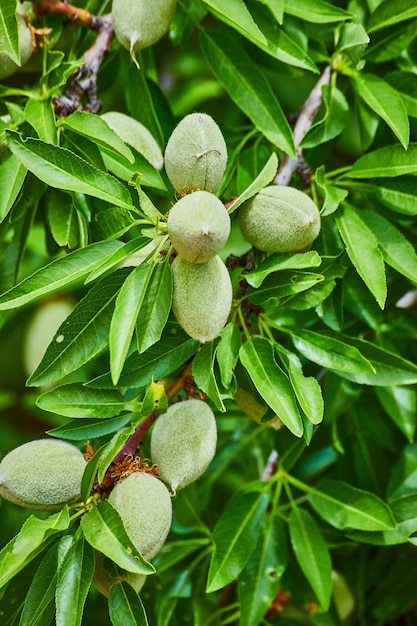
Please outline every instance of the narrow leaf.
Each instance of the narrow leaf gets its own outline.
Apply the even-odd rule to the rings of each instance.
[[[20,161],[13,153],[9,153],[2,161],[0,165],[0,223],[6,217],[13,205],[22,187],[28,170],[22,165]]]
[[[202,0],[208,6],[214,15],[239,32],[251,41],[255,42],[258,41],[266,45],[267,40],[254,21],[243,0],[228,0],[226,3],[221,0]]]
[[[231,322],[226,325],[221,333],[221,338],[216,349],[216,356],[219,366],[222,384],[227,390],[231,384],[235,367],[239,357],[239,351],[241,344],[241,335],[239,329],[235,323]]]
[[[95,568],[95,563],[93,549],[82,537],[72,544],[66,555],[60,567],[56,592],[56,626],[81,626],[84,605],[86,598],[92,582]]]
[[[316,251],[312,250],[304,253],[288,254],[274,254],[268,257],[264,260],[253,270],[247,274],[245,274],[245,278],[250,285],[257,288],[263,283],[264,279],[272,273],[289,269],[301,269],[313,267],[319,267],[322,261],[319,255]]]
[[[323,0],[315,0],[313,5],[309,0],[291,0],[291,2],[285,2],[284,7],[285,13],[295,16],[312,23],[329,23],[337,21],[343,21],[351,18],[352,14]]]
[[[36,131],[40,139],[44,142],[56,145],[57,143],[57,134],[56,129],[55,116],[51,99],[40,99],[42,100],[28,99],[25,109],[25,117],[28,122]]]
[[[144,607],[138,594],[134,591],[132,587],[125,582],[119,582],[111,587],[109,598],[109,614],[113,626],[148,626],[148,622]]]
[[[206,393],[220,411],[225,412],[226,410],[222,399],[220,393],[214,369],[215,363],[215,349],[212,340],[204,345],[196,355],[193,360],[192,370],[193,376],[198,387],[205,393]]]
[[[54,599],[56,585],[58,574],[58,551],[59,545],[57,541],[43,559],[33,579],[28,591],[20,621],[18,626],[42,626],[48,619],[51,624],[55,612]]]
[[[99,438],[117,431],[131,421],[132,417],[132,413],[125,413],[119,417],[103,419],[84,419],[81,421],[72,421],[45,432],[50,435],[58,438],[62,438],[74,441],[85,441],[91,439]]]
[[[317,424],[321,422],[323,418],[324,409],[324,405],[322,393],[320,385],[317,379],[311,376],[305,376],[303,372],[301,363],[294,353],[287,352],[288,360],[288,371],[289,377],[298,401],[304,413],[312,424]]]
[[[366,178],[395,177],[407,174],[417,174],[417,143],[410,143],[407,150],[397,144],[375,150],[364,155],[357,160],[347,174],[348,177],[355,178]]]
[[[165,262],[155,264],[151,278],[147,286],[146,292],[142,306],[139,311],[136,323],[136,331],[138,351],[140,354],[144,352],[159,340],[168,318],[171,307],[172,297],[172,285],[171,272],[169,263]]]
[[[125,403],[119,392],[115,390],[95,390],[87,388],[79,383],[73,383],[57,387],[41,395],[36,402],[37,406],[44,410],[52,412],[69,417],[79,418],[104,418],[117,416],[124,409]]]
[[[0,51],[10,57],[15,63],[20,64],[20,53],[19,46],[18,27],[16,19],[16,4],[15,0],[2,0],[0,7]]]
[[[396,24],[417,17],[417,8],[414,3],[409,0],[386,0],[377,6],[371,15],[368,22],[367,29],[368,32],[372,32],[395,25]]]
[[[267,162],[259,174],[243,192],[232,203],[228,210],[229,214],[233,213],[240,205],[260,191],[270,183],[276,175],[278,166],[278,159],[275,153],[272,153]]]

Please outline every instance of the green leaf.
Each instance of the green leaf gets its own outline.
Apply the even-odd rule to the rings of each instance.
[[[408,71],[398,71],[389,72],[389,74],[384,77],[390,85],[400,94],[406,108],[407,112],[410,117],[417,117],[417,76]]]
[[[341,236],[345,244],[347,253],[352,263],[363,280],[375,298],[381,309],[385,308],[384,307],[387,295],[387,290],[384,261],[378,245],[378,241],[373,233],[361,218],[358,212],[346,205],[341,212],[340,210],[336,216],[336,222]]]
[[[204,4],[208,5],[212,13],[217,17],[236,30],[249,40],[255,43],[258,41],[266,45],[267,41],[264,35],[254,21],[243,0],[227,0],[227,2],[220,0],[203,0]]]
[[[395,177],[407,174],[417,174],[417,143],[410,143],[407,150],[397,144],[378,149],[364,155],[358,159],[347,173],[347,177],[356,178]]]
[[[33,99],[29,99],[25,107],[25,118],[30,125],[35,129],[40,139],[44,142],[57,145],[57,136],[54,111],[51,99],[43,99],[39,100]]]
[[[322,97],[324,112],[323,116],[317,122],[313,124],[300,143],[300,147],[307,148],[315,147],[340,135],[347,125],[349,113],[349,105],[342,91],[333,85],[323,85],[322,90]]]
[[[339,334],[333,336],[328,333],[317,333],[313,331],[299,329],[301,330],[291,331],[291,336],[295,347],[304,357],[320,365],[329,369],[346,372],[365,373],[374,373],[373,365],[365,358],[357,348],[351,345],[350,337],[344,337]]]
[[[15,0],[2,0],[0,7],[0,51],[8,56],[16,63],[20,66],[20,55],[18,29],[16,17],[16,4]]]
[[[213,72],[219,81],[232,96],[235,103],[250,119],[269,141],[289,155],[295,158],[295,149],[291,129],[279,103],[266,77],[245,51],[232,39],[215,31],[208,35],[206,31],[201,33],[201,43],[204,54]]]
[[[371,230],[377,239],[385,261],[389,265],[413,282],[417,282],[417,255],[415,249],[402,233],[388,220],[376,213],[366,210],[361,212],[364,221]]]
[[[65,287],[72,286],[89,273],[102,258],[120,246],[120,242],[112,241],[104,241],[89,245],[85,248],[70,253],[51,262],[34,273],[0,296],[0,310],[14,309],[32,302],[42,297],[56,292]]]
[[[154,379],[157,380],[171,373],[187,361],[197,350],[200,344],[184,333],[176,331],[177,325],[168,325],[159,342],[154,345],[141,355],[133,354],[127,359],[119,382],[120,386],[144,387]],[[87,383],[87,387],[102,388],[113,388],[110,374],[105,374]],[[171,337],[171,329],[175,330]]]
[[[313,250],[304,253],[288,254],[274,254],[269,256],[260,263],[255,270],[245,274],[245,278],[250,285],[257,288],[261,285],[266,277],[275,272],[290,269],[301,269],[320,266],[322,260],[317,252]]]
[[[292,546],[298,562],[304,574],[312,587],[323,610],[327,611],[330,604],[332,589],[332,575],[330,554],[328,548],[317,524],[312,516],[305,510],[294,506],[291,512],[288,522],[291,541]]]
[[[148,622],[144,607],[139,596],[126,582],[119,582],[111,587],[109,598],[109,614],[113,626],[148,626]]]
[[[382,203],[389,208],[401,213],[408,215],[417,215],[417,195],[415,185],[415,178],[412,176],[403,176],[403,177],[391,180],[389,179],[383,179],[379,181],[376,190],[377,196]]]
[[[41,409],[69,417],[78,418],[104,418],[118,416],[125,406],[125,402],[119,392],[115,390],[95,390],[87,388],[79,383],[72,383],[66,385],[60,386],[44,393],[37,399],[36,404]]]
[[[138,315],[136,323],[136,331],[138,351],[141,354],[157,342],[160,338],[168,318],[171,307],[172,297],[172,284],[170,264],[167,262],[155,264],[151,278],[147,288],[143,303]]]
[[[120,377],[132,339],[139,311],[145,300],[146,293],[152,274],[154,266],[153,263],[145,263],[135,268],[126,279],[120,290],[116,300],[114,313],[111,320],[109,337],[110,359],[110,368],[114,385],[116,385]]]
[[[210,341],[202,346],[202,347],[197,353],[193,360],[192,371],[194,379],[198,387],[205,393],[206,393],[220,411],[225,412],[226,410],[222,399],[220,393],[214,369],[215,365],[215,347],[213,341]]]
[[[146,575],[154,573],[155,569],[151,564],[145,561],[128,537],[124,528],[123,523],[116,509],[106,500],[94,507],[86,514],[81,518],[81,527],[84,533],[86,539],[91,546],[102,553],[121,567],[129,572]]]
[[[382,79],[375,75],[364,73],[358,73],[355,77],[355,82],[356,88],[360,96],[369,107],[388,124],[405,149],[407,149],[410,131],[407,113],[402,98],[394,88]]]
[[[354,487],[344,482],[333,480],[328,480],[320,483],[309,495],[309,499],[316,512],[326,521],[338,529],[352,528],[353,529],[373,531],[390,530],[395,528],[395,520],[392,512],[387,504],[374,494]]]
[[[20,621],[18,626],[42,626],[45,622],[51,623],[55,612],[54,601],[55,590],[58,576],[58,556],[59,542],[56,542],[43,559],[33,579],[27,594]]]
[[[2,222],[9,212],[18,196],[23,184],[28,170],[23,166],[18,158],[12,153],[8,153],[4,159],[0,162],[0,222]]]
[[[392,26],[395,24],[417,17],[417,8],[414,3],[407,0],[385,0],[376,7],[369,19],[367,26],[367,31],[372,32]]]
[[[103,446],[98,467],[98,473],[97,477],[98,485],[102,483],[107,470],[115,457],[127,442],[130,436],[134,434],[135,428],[132,424],[115,433],[109,442]]]
[[[99,465],[102,457],[106,453],[107,443],[101,447],[94,453],[93,457],[88,460],[86,467],[84,471],[81,483],[81,496],[85,504],[91,495],[91,491],[93,487]]]
[[[134,158],[130,148],[124,142],[109,126],[106,121],[99,116],[83,111],[74,111],[71,115],[60,119],[60,124],[64,129],[67,128],[78,134],[94,141],[97,145],[108,149],[112,152],[125,158],[133,164]]]
[[[72,249],[78,246],[79,240],[80,216],[73,198],[70,194],[51,188],[47,196],[47,202],[46,211],[48,223],[52,236],[59,246],[67,246]]]
[[[257,492],[239,494],[226,509],[217,522],[212,535],[214,546],[214,551],[211,559],[206,593],[214,592],[224,587],[237,578],[249,559],[255,547],[259,531],[260,521],[268,505],[269,499],[268,494]]]
[[[410,496],[415,496],[417,488],[417,444],[415,444],[405,446],[398,456],[397,460],[391,473],[389,484],[387,490],[388,499],[392,502]]]
[[[291,0],[284,3],[284,12],[297,17],[308,22],[317,23],[329,23],[337,21],[343,21],[351,18],[352,14],[328,3],[323,0],[315,0],[313,5],[309,0]]]
[[[155,90],[155,83],[148,78],[145,71],[138,71],[136,67],[133,63],[129,63],[129,68],[127,78],[124,85],[126,90],[126,100],[129,114],[144,125],[149,130],[160,146],[163,146],[165,142],[158,108],[153,98]]]
[[[227,390],[230,386],[232,381],[234,369],[237,363],[239,356],[239,351],[241,344],[241,334],[236,324],[230,321],[224,328],[221,333],[220,340],[216,348],[216,357],[218,362],[222,384]]]
[[[316,273],[308,272],[298,272],[283,270],[279,275],[267,277],[261,286],[256,289],[249,289],[247,293],[249,299],[252,303],[264,306],[268,299],[272,299],[276,301],[281,298],[294,296],[294,295],[305,291],[324,281],[324,276]]]
[[[0,552],[0,588],[2,587],[17,574],[46,547],[55,534],[65,531],[69,527],[70,521],[67,505],[63,510],[43,520],[31,515],[25,522],[20,531]]]
[[[301,437],[303,433],[303,426],[300,414],[295,399],[292,387],[287,377],[274,360],[273,348],[270,342],[264,338],[256,337],[242,344],[239,354],[240,360],[248,373],[260,395],[295,436]]]
[[[267,162],[261,171],[251,183],[232,203],[228,210],[229,214],[233,213],[240,205],[260,191],[270,183],[276,175],[278,166],[278,159],[275,153],[272,153]]]
[[[91,439],[99,438],[117,431],[131,421],[132,417],[132,413],[125,413],[118,417],[103,419],[83,419],[82,422],[76,421],[71,421],[56,428],[46,431],[49,435],[60,438],[67,439],[73,441],[85,441]]]
[[[129,192],[119,181],[107,173],[96,168],[70,150],[49,144],[37,139],[30,138],[23,140],[15,133],[7,133],[9,148],[28,170],[48,185],[64,190],[80,192],[103,200],[112,204],[129,210],[133,207]]]
[[[323,418],[324,406],[323,398],[321,388],[317,379],[311,376],[305,376],[303,372],[301,363],[294,353],[286,351],[286,355],[288,359],[288,372],[291,384],[301,407],[308,419],[313,424],[317,424],[321,422]]]
[[[238,591],[241,610],[241,626],[252,626],[261,622],[262,618],[272,603],[281,585],[281,578],[285,570],[287,561],[287,550],[285,529],[282,522],[270,515],[266,524],[262,524],[258,540],[254,551],[246,566],[240,575],[238,581]]]
[[[145,261],[149,253],[149,244],[152,244],[151,248],[156,247],[157,243],[155,240],[149,241],[146,237],[140,236],[122,245],[112,252],[100,262],[94,270],[88,275],[83,284],[87,284],[93,281],[116,266],[129,266],[129,262],[133,259],[132,264],[137,265]]]
[[[107,347],[110,323],[114,308],[114,302],[119,290],[130,270],[128,267],[117,271],[106,277],[96,284],[78,304],[56,332],[54,338],[48,347],[40,364],[27,381],[28,385],[39,386],[60,380],[66,375],[72,372],[99,354]]]
[[[407,438],[410,443],[413,443],[417,422],[417,397],[416,390],[411,387],[405,386],[390,386],[388,387],[377,387],[375,391],[379,401],[387,414]]]
[[[56,626],[81,626],[84,605],[86,598],[92,582],[95,568],[95,563],[93,549],[82,537],[74,542],[66,554],[60,567],[56,592]]]

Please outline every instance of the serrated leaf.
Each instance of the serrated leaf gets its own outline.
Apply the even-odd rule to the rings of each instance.
[[[56,591],[56,626],[80,626],[81,624],[85,601],[92,582],[95,568],[95,563],[93,549],[82,537],[74,542],[66,554],[60,567]]]
[[[375,150],[362,156],[356,161],[351,169],[347,172],[347,176],[353,178],[366,178],[395,177],[407,174],[417,174],[417,143],[410,143],[406,151],[402,146],[396,144]]]
[[[74,153],[67,149],[49,144],[37,139],[30,138],[23,140],[15,133],[8,132],[7,137],[9,148],[28,170],[48,185],[64,190],[84,193],[128,210],[132,208],[132,204],[129,192],[117,179],[103,171],[98,169]]]
[[[44,393],[37,399],[36,404],[41,409],[69,417],[78,418],[101,418],[118,416],[125,406],[125,402],[119,392],[115,390],[95,390],[87,388],[79,383],[70,383],[72,384],[62,385]]]
[[[298,562],[304,574],[312,587],[323,610],[327,611],[330,604],[332,589],[332,574],[330,554],[325,541],[314,519],[308,512],[303,509],[297,507],[292,510],[288,521],[291,543]]]
[[[0,588],[2,587],[17,574],[46,547],[55,534],[59,533],[66,530],[70,524],[70,520],[67,505],[63,510],[43,520],[32,515],[26,520],[18,534],[0,551]]]
[[[16,16],[16,4],[15,0],[2,0],[0,7],[0,50],[9,57],[20,66],[20,55],[18,31]]]
[[[320,365],[329,369],[346,372],[365,373],[374,373],[374,369],[370,362],[365,358],[357,348],[351,345],[349,337],[349,342],[337,338],[339,335],[331,336],[327,333],[317,333],[313,331],[299,329],[301,330],[291,331],[292,340],[297,350],[306,358]]]
[[[136,332],[138,351],[140,354],[144,352],[159,340],[168,318],[171,307],[172,297],[172,286],[171,271],[169,263],[165,262],[155,264],[152,275],[148,284],[142,305],[139,311],[136,322]]]
[[[337,21],[343,21],[352,18],[352,14],[323,0],[315,0],[313,5],[309,0],[293,0],[284,3],[284,12],[291,15],[298,17],[308,22],[317,23],[329,23]]]
[[[367,105],[379,116],[385,121],[397,137],[406,150],[409,142],[410,128],[407,113],[402,99],[398,92],[382,79],[375,75],[364,73],[358,73],[355,77],[355,82],[356,88],[360,96]]]
[[[392,511],[386,503],[374,494],[352,486],[347,483],[335,480],[328,480],[320,483],[309,495],[309,500],[315,511],[327,522],[339,529],[351,528],[361,530],[377,531],[394,529],[396,524]]]
[[[113,626],[148,626],[148,622],[145,610],[140,598],[130,585],[125,582],[119,582],[111,587],[109,598],[109,614]]]
[[[367,32],[373,32],[385,28],[393,26],[395,24],[417,17],[417,7],[409,0],[385,0],[376,7],[369,19],[367,26]]]
[[[251,41],[255,43],[258,41],[266,45],[267,41],[264,35],[254,21],[243,0],[228,0],[226,3],[221,0],[203,0],[204,4],[208,5],[214,15],[236,30]]]
[[[154,267],[153,263],[146,263],[135,268],[125,280],[116,299],[114,312],[111,320],[109,337],[110,359],[110,367],[112,376],[112,380],[115,386],[120,377],[132,339],[139,311],[144,302],[148,285],[151,278]]]
[[[13,153],[8,153],[0,164],[0,222],[2,222],[9,212],[18,196],[24,182],[27,172],[27,170]]]
[[[381,309],[384,308],[387,295],[387,290],[384,260],[379,248],[377,239],[373,233],[361,218],[358,212],[346,205],[342,211],[338,211],[336,215],[336,221],[339,232],[345,244],[347,253],[353,265],[375,298]]]
[[[66,439],[72,441],[85,441],[92,439],[99,438],[117,431],[131,421],[132,417],[132,413],[125,413],[118,417],[103,419],[83,419],[82,422],[72,420],[56,428],[46,431],[50,435],[59,438]]]
[[[303,253],[291,254],[273,254],[268,257],[259,264],[255,270],[245,274],[245,278],[250,285],[257,288],[261,285],[266,277],[275,272],[290,269],[301,269],[313,267],[320,267],[322,259],[315,250]]]
[[[81,250],[77,250],[55,260],[44,266],[0,296],[0,310],[14,309],[32,302],[44,296],[49,295],[66,287],[76,284],[82,278],[88,274],[102,258],[119,247],[121,242],[111,241],[104,241],[92,244]]]
[[[246,189],[232,203],[228,210],[229,214],[233,213],[241,204],[259,192],[271,182],[277,173],[278,163],[278,159],[275,153],[272,153],[267,162],[261,171]]]
[[[221,516],[214,529],[212,537],[214,544],[214,551],[211,559],[206,593],[214,592],[224,587],[237,578],[253,552],[258,534],[260,521],[268,505],[269,499],[268,495],[264,493],[249,492],[241,494],[234,499]]]
[[[214,369],[215,361],[215,347],[212,340],[203,346],[196,355],[193,360],[192,371],[194,379],[198,387],[205,393],[206,393],[220,411],[225,412],[226,410],[222,399],[220,393]]]
[[[109,327],[114,308],[114,302],[119,290],[130,270],[126,267],[100,280],[77,305],[72,312],[58,329],[41,362],[35,371],[27,381],[28,385],[38,386],[57,381],[98,355],[108,344]]]
[[[285,115],[268,81],[259,66],[255,64],[243,49],[232,38],[226,37],[224,33],[219,33],[215,31],[208,35],[206,31],[201,33],[201,44],[204,54],[211,69],[222,85],[233,95],[233,99],[236,104],[252,121],[260,132],[264,134],[269,141],[289,155],[295,158],[295,150],[292,132]]]
[[[94,507],[81,518],[81,527],[84,533],[86,539],[90,545],[113,561],[122,568],[133,573],[146,575],[154,573],[155,569],[151,564],[144,560],[127,535],[120,516],[114,507],[106,500]]]
[[[270,342],[263,338],[255,337],[242,345],[239,353],[240,361],[247,371],[260,395],[295,436],[301,437],[303,433],[303,425],[290,381],[274,360],[273,348]]]

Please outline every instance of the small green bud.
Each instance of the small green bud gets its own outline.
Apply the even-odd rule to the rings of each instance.
[[[131,146],[146,158],[148,162],[160,171],[163,166],[163,155],[159,146],[150,131],[141,123],[132,117],[116,111],[110,111],[101,115],[108,125],[124,142]]]
[[[80,500],[81,481],[86,464],[84,457],[80,450],[70,443],[57,439],[41,439],[26,443],[16,448],[7,454],[0,463],[0,495],[14,503],[20,506],[36,510],[52,511],[60,508],[66,503]]]
[[[213,412],[207,404],[196,398],[171,405],[165,413],[159,416],[153,428],[151,439],[151,457],[153,462],[157,464],[161,478],[170,485],[173,491],[184,487],[199,478],[207,468],[214,456],[217,438],[216,422]]]
[[[287,253],[302,252],[309,248],[319,233],[321,224],[319,210],[310,197],[297,189],[284,186],[270,185],[243,204],[239,211],[239,225],[244,238],[255,247],[262,251],[268,252]]]
[[[173,296],[172,309],[180,325],[190,336],[204,343],[214,338],[220,333],[227,321],[231,308],[233,292],[230,277],[227,269],[221,259],[217,256],[204,263],[197,264],[189,262],[178,254],[172,264]]]
[[[162,38],[169,28],[175,13],[176,5],[176,0],[113,0],[112,9],[112,14],[113,26],[116,37],[121,44],[129,50],[142,49],[150,46]]]
[[[146,560],[152,559],[163,545],[170,529],[172,516],[172,502],[166,486],[157,478],[150,474],[142,472],[135,472],[117,484],[110,494],[109,501],[115,508],[122,519],[126,532],[134,545]]]
[[[169,213],[167,226],[170,239],[179,254],[192,263],[204,263],[216,255],[222,250],[230,233],[230,218],[222,202],[214,195],[206,191],[197,191],[181,198],[172,208]]]
[[[4,52],[0,51],[0,79],[2,79],[12,75],[20,69],[20,67],[25,65],[31,57],[33,49],[32,44],[32,36],[31,31],[24,18],[19,14],[16,15],[18,26],[18,31],[20,55],[20,59],[21,63],[20,66],[16,63],[7,55]]]
[[[176,191],[182,195],[197,190],[205,190],[214,193],[220,185],[227,164],[227,147],[221,131],[215,122],[209,115],[201,113],[194,113],[184,117],[174,130],[168,141],[165,152],[165,167],[168,177]]]

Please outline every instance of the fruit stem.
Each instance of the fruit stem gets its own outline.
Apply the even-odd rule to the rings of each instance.
[[[33,9],[35,14],[39,16],[49,13],[56,13],[64,15],[69,20],[73,23],[79,26],[90,29],[95,29],[94,23],[97,18],[87,10],[76,7],[63,1],[55,0],[34,0],[34,5]]]

